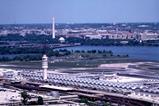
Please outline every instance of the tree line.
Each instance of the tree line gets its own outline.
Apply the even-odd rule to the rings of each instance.
[[[80,43],[82,45],[96,45],[113,46],[126,46],[124,45],[129,46],[159,46],[159,40],[151,40],[140,42],[138,40],[134,39],[130,40],[126,39],[125,40],[129,42],[125,44],[124,44],[120,42],[124,40],[122,39],[110,39],[106,38],[102,39],[92,39],[81,37],[82,38],[74,37],[67,37],[69,38],[65,38],[65,43]],[[30,43],[34,43],[47,44],[53,44],[60,43],[59,38],[61,37],[59,36],[58,36],[54,39],[53,40],[51,35],[45,35],[41,34],[43,35],[30,34],[23,36],[16,34],[9,34],[5,36],[0,36],[0,41],[26,41]],[[2,43],[0,43],[0,44],[4,44]]]
[[[110,55],[108,56],[113,56],[113,52],[109,50],[108,51],[104,50],[73,50],[61,49],[57,49],[53,50],[49,48],[44,49],[42,48],[9,48],[11,47],[6,48],[6,47],[4,48],[0,47],[0,61],[16,61],[14,60],[23,61],[28,61],[37,60],[41,60],[42,55],[45,54],[50,57],[53,56],[57,57],[64,56],[68,56],[74,54],[81,54],[81,56],[85,54],[89,55],[90,54],[101,54],[106,56]]]

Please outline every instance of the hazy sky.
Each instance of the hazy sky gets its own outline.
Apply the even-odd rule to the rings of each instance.
[[[50,23],[53,15],[56,19],[56,22],[59,23],[100,23],[105,22],[103,23],[122,22],[159,22],[159,0],[0,0],[0,24],[5,24],[26,23]]]

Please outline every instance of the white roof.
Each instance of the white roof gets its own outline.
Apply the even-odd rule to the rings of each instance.
[[[49,58],[44,54],[42,58]]]
[[[69,87],[62,87],[51,85],[41,85],[40,87],[53,89],[62,90],[66,91],[69,90],[73,90],[73,88]]]
[[[64,41],[66,40],[62,37],[60,37],[59,39],[60,41]]]

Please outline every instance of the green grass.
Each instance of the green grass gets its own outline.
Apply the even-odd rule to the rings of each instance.
[[[87,59],[83,60],[72,60],[64,59],[64,60],[59,62],[49,63],[49,67],[50,69],[61,68],[74,68],[79,67],[77,68],[82,67],[96,67],[100,65],[101,64],[119,63],[128,62],[135,62],[138,60],[135,60],[127,58],[102,58],[98,59],[92,59],[88,60],[90,59],[85,60]],[[23,62],[19,61],[14,61],[10,62],[1,62],[0,64],[4,64],[9,65],[11,66],[5,66],[3,67],[12,68],[26,68],[37,69],[41,69],[41,61],[21,61]],[[12,66],[12,65],[16,65],[17,66]]]

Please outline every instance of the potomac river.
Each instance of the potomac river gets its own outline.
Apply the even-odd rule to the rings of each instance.
[[[145,46],[74,46],[76,47],[71,47],[59,48],[61,49],[76,50],[110,50],[115,54],[128,54],[130,58],[141,59],[152,61],[159,61],[159,47]]]

